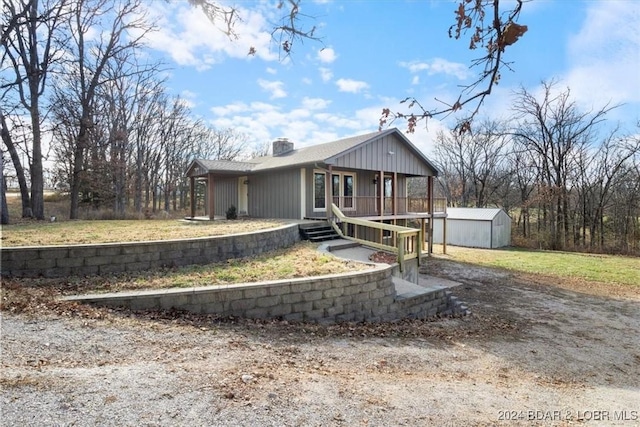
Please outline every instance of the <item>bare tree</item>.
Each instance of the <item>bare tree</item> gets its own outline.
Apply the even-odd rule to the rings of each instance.
[[[456,132],[446,131],[439,131],[436,137],[434,152],[434,161],[441,173],[443,185],[443,189],[448,200],[452,206],[468,206],[470,197],[469,186],[468,148],[470,145],[471,136],[468,134],[461,134]]]
[[[533,203],[532,194],[536,188],[537,177],[536,170],[530,158],[529,153],[525,150],[520,150],[518,146],[514,146],[508,157],[512,174],[511,178],[517,193],[517,199],[519,208],[518,217],[516,222],[519,227],[522,226],[522,234],[524,238],[528,238],[531,233],[530,224],[531,226],[531,213],[530,209]]]
[[[25,171],[24,170],[19,151],[19,144],[13,141],[18,138],[19,134],[17,133],[16,128],[23,127],[19,124],[13,126],[14,133],[10,132],[7,121],[7,117],[1,107],[0,110],[0,131],[3,142],[7,148],[15,170],[21,196],[22,208],[22,218],[31,218],[33,215],[32,211],[30,194]],[[12,116],[17,124],[20,120],[20,116]],[[26,147],[26,141],[24,141],[23,147]]]
[[[195,150],[191,153],[194,157],[217,160],[236,160],[242,157],[246,156],[246,151],[248,144],[248,136],[231,128],[221,130],[209,129],[207,131],[206,139],[201,142],[199,150]]]
[[[253,145],[250,150],[248,157],[250,158],[254,158],[268,156],[271,151],[272,145],[272,141],[262,141],[264,142],[259,142]]]
[[[628,224],[627,208],[620,209],[614,202],[614,198],[622,192],[627,195],[627,200],[622,203],[626,206],[633,207],[634,201],[638,199],[638,195],[634,196],[633,191],[623,191],[624,187],[633,189],[633,185],[629,186],[630,180],[636,177],[634,170],[634,159],[640,152],[640,138],[631,136],[620,137],[616,128],[596,149],[586,152],[578,169],[580,177],[578,191],[580,202],[581,232],[575,237],[580,237],[584,246],[588,236],[589,242],[589,249],[605,250],[607,231],[605,224],[607,220],[615,223]],[[624,241],[623,247],[628,243],[626,233],[617,233],[625,236],[617,240]]]
[[[1,201],[0,224],[4,225],[9,223],[9,215],[7,202],[6,195],[6,191],[5,172],[4,167],[5,161],[4,156],[4,152],[0,148],[0,195]]]
[[[144,84],[139,85],[136,90],[138,94],[137,101],[135,105],[135,116],[132,129],[133,150],[132,163],[130,167],[133,171],[134,184],[133,189],[134,209],[137,213],[142,211],[143,191],[145,195],[145,208],[148,208],[151,181],[150,172],[155,161],[156,146],[159,146],[158,118],[160,114],[160,109],[165,104],[164,99],[166,95],[161,81],[152,80]]]
[[[495,121],[484,120],[474,133],[459,133],[454,130],[439,133],[436,138],[435,153],[435,161],[443,174],[445,190],[452,203],[461,206],[468,206],[472,204],[477,207],[485,207],[490,204],[498,205],[502,202],[495,197],[499,189],[507,184],[507,180],[511,174],[506,161],[508,144],[510,140],[504,124]]]
[[[73,61],[68,67],[74,81],[67,80],[68,90],[66,94],[58,94],[70,99],[75,99],[79,105],[76,140],[73,141],[72,168],[70,187],[70,219],[78,218],[79,198],[85,164],[85,157],[91,145],[91,132],[97,120],[95,116],[96,98],[99,86],[110,80],[106,73],[108,63],[125,52],[139,48],[144,37],[153,27],[147,21],[139,0],[123,0],[114,3],[108,0],[77,0],[73,7],[70,22],[73,36],[70,51]],[[98,39],[90,39],[85,36],[94,28],[100,28],[104,30]]]
[[[570,190],[572,174],[579,158],[579,154],[587,147],[593,145],[597,126],[604,120],[604,116],[613,108],[606,106],[594,112],[582,113],[571,99],[569,89],[558,93],[554,92],[554,83],[543,82],[543,92],[540,100],[523,88],[517,95],[513,108],[518,122],[514,137],[522,149],[528,153],[532,162],[535,166],[542,190],[547,197],[543,210],[544,217],[550,221],[550,244],[552,249],[563,249],[568,242],[570,227]]]
[[[7,40],[11,35],[12,32],[16,30],[16,28],[24,24],[28,13],[32,6],[32,3],[37,0],[30,0],[21,4],[19,8],[8,2],[3,2],[3,7],[2,11],[3,15],[6,19],[3,19],[1,27],[0,41],[0,45],[4,45]]]
[[[59,30],[63,22],[66,4],[66,0],[50,1],[31,0],[27,1],[12,0],[3,2],[3,11],[9,23],[7,30],[3,30],[2,43],[5,53],[2,60],[10,63],[15,75],[15,80],[4,85],[5,89],[15,90],[20,103],[28,112],[31,120],[32,145],[31,149],[32,157],[29,165],[31,186],[30,202],[33,217],[44,220],[44,176],[43,171],[41,98],[47,87],[47,81],[50,67],[59,55],[54,42],[59,35]],[[17,173],[21,173],[24,166],[15,165],[16,159],[12,156]],[[3,95],[3,103],[7,99]]]
[[[99,88],[98,101],[104,104],[104,112],[103,117],[106,122],[108,137],[108,154],[106,158],[108,162],[110,182],[110,201],[113,206],[113,210],[117,217],[123,217],[129,202],[128,184],[131,173],[128,171],[134,151],[135,129],[134,119],[137,114],[138,105],[146,95],[148,83],[152,87],[156,84],[154,80],[159,71],[159,64],[153,63],[143,64],[139,63],[134,54],[133,50],[126,50],[115,56],[107,64],[105,71],[106,82]]]

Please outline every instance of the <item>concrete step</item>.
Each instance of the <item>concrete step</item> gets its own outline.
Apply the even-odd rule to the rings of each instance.
[[[309,240],[312,242],[321,242],[340,238],[333,228],[326,222],[319,222],[315,223],[300,224],[299,230],[303,239]]]
[[[435,289],[426,288],[403,279],[398,277],[392,276],[392,283],[394,284],[396,291],[396,300],[412,298],[419,296],[428,294],[435,291]]]

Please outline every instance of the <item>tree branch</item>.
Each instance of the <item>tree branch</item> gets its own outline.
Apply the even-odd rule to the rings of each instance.
[[[401,103],[409,102],[409,109],[417,106],[417,113],[392,112],[389,108],[383,108],[379,123],[379,128],[387,127],[399,120],[407,120],[407,132],[412,133],[420,121],[426,122],[431,118],[440,116],[444,118],[463,109],[463,107],[473,105],[472,110],[459,121],[456,130],[462,133],[470,131],[472,121],[478,113],[486,97],[492,93],[493,87],[499,83],[501,69],[505,67],[510,69],[509,64],[504,62],[502,57],[506,47],[514,44],[527,31],[527,27],[516,22],[522,8],[523,0],[516,0],[516,4],[507,14],[506,18],[502,19],[500,11],[500,0],[484,0],[470,1],[462,0],[455,12],[456,16],[456,23],[449,28],[449,36],[458,39],[469,30],[474,29],[470,39],[469,49],[473,50],[479,47],[484,47],[486,54],[482,57],[472,61],[471,68],[484,64],[484,70],[479,73],[479,77],[472,84],[464,86],[455,102],[449,103],[434,99],[446,107],[427,109],[414,97],[405,98]],[[485,18],[489,7],[491,11],[491,23],[485,26]],[[477,90],[483,83],[485,89]]]

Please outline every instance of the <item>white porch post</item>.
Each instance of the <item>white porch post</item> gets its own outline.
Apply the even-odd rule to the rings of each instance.
[[[326,220],[329,221],[331,220],[331,205],[333,201],[332,196],[332,165],[328,165],[328,170],[325,174],[325,196],[326,216]]]
[[[430,257],[433,251],[433,241],[434,219],[434,193],[433,195],[434,183],[433,176],[428,176],[427,181],[428,189],[427,187],[428,207],[428,211],[430,215],[429,220],[429,230],[428,247],[427,252]]]

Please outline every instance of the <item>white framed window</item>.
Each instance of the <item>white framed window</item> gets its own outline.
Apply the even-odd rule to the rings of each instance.
[[[318,172],[314,171],[313,188],[313,198],[314,202],[313,211],[326,211],[326,204],[325,197],[326,199],[325,182],[325,172]]]
[[[331,190],[332,202],[338,206],[341,210],[355,210],[356,178],[356,174],[352,172],[333,172],[331,178]],[[321,171],[314,171],[313,188],[314,211],[326,211],[326,203],[325,172]]]

